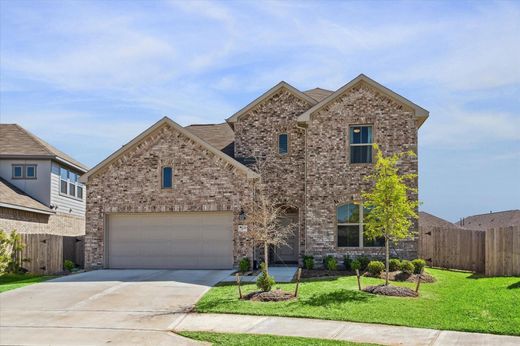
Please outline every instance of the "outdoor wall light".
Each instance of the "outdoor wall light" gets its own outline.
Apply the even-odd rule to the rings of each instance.
[[[239,220],[241,221],[245,221],[246,219],[246,214],[242,208],[239,214]]]
[[[361,131],[361,129],[359,128],[354,128],[353,132],[356,133],[360,133]]]

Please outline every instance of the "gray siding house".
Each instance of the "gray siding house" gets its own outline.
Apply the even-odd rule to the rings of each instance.
[[[71,236],[84,235],[85,230],[86,187],[79,180],[80,175],[87,171],[87,167],[42,140],[16,124],[0,124],[0,229],[7,231],[16,230],[23,233],[42,233]]]
[[[382,255],[384,249],[380,240],[367,238],[364,234],[363,219],[368,211],[363,208],[361,193],[371,185],[363,178],[373,170],[372,144],[377,142],[385,154],[411,150],[417,153],[418,130],[428,117],[429,112],[364,75],[360,75],[336,91],[317,88],[303,92],[284,82],[280,82],[220,124],[193,125],[184,128],[168,118],[162,119],[96,166],[81,178],[87,184],[85,267],[93,268],[232,268],[244,256],[253,257],[254,246],[246,237],[247,214],[243,209],[252,196],[252,188],[258,176],[249,165],[254,157],[265,157],[273,163],[265,178],[275,196],[291,211],[288,217],[298,224],[299,228],[289,240],[290,246],[270,249],[271,260],[283,264],[301,262],[303,255],[314,255],[318,263],[326,255],[337,256]],[[416,257],[417,240],[413,238],[399,243],[395,250],[400,257]],[[418,158],[408,158],[399,163],[401,172],[418,173]]]

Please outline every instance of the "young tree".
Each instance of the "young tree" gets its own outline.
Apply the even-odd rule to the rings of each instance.
[[[417,200],[411,200],[409,197],[411,193],[417,193],[417,189],[407,185],[407,182],[412,181],[416,178],[416,174],[399,174],[398,164],[401,159],[405,157],[415,157],[414,152],[397,153],[387,157],[383,156],[382,152],[376,144],[373,145],[376,155],[376,162],[374,168],[375,172],[366,178],[374,182],[374,184],[370,192],[363,193],[363,202],[365,207],[370,211],[365,220],[365,234],[370,238],[381,237],[385,237],[386,257],[386,285],[388,285],[389,275],[389,242],[392,241],[396,242],[401,239],[407,238],[412,235],[411,227],[414,219],[418,218],[416,210],[419,204]]]
[[[268,158],[256,158],[253,169],[259,174],[259,179],[255,182],[254,193],[251,201],[245,205],[246,214],[246,218],[245,222],[247,226],[246,237],[251,240],[256,244],[263,246],[265,271],[268,275],[269,248],[287,245],[287,239],[297,230],[297,223],[283,223],[282,221],[287,212],[288,207],[283,204],[274,194],[271,187],[266,182],[266,175],[273,164]]]

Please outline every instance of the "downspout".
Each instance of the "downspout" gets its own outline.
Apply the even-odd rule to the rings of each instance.
[[[307,235],[307,162],[308,158],[307,141],[307,127],[303,126],[298,123],[297,122],[297,127],[303,130],[304,132],[304,188],[304,237],[305,241],[304,246],[304,253],[307,254],[307,246],[308,242]]]

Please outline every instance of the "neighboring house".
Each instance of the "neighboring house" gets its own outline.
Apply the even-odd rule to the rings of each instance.
[[[85,218],[86,192],[84,184],[79,181],[79,176],[87,171],[87,167],[68,156],[16,124],[0,124],[0,229],[7,231],[16,230],[22,233],[45,233],[49,234],[73,236],[85,234]]]
[[[451,222],[433,215],[423,211],[419,211],[419,226],[422,227],[436,227],[454,229],[452,228],[458,229],[463,228],[457,224],[451,223]]]
[[[417,152],[417,131],[429,115],[427,111],[367,77],[361,75],[334,92],[319,88],[302,92],[284,82],[278,84],[226,120],[228,124],[180,126],[167,117],[162,119],[82,176],[87,185],[86,268],[231,268],[244,256],[252,256],[253,244],[246,239],[244,226],[247,222],[247,212],[242,208],[252,195],[252,187],[258,176],[248,165],[261,156],[273,164],[265,176],[272,191],[290,210],[288,217],[299,224],[299,229],[285,246],[269,251],[273,262],[296,263],[305,255],[314,255],[318,263],[322,257],[329,254],[341,258],[345,255],[383,255],[383,241],[369,239],[363,235],[363,219],[367,211],[361,206],[361,193],[371,185],[363,178],[373,170],[372,144],[377,142],[386,154],[411,150]],[[417,250],[416,238],[398,243],[396,250],[401,257],[415,257]],[[406,158],[399,163],[402,173],[418,173],[418,158]]]
[[[459,222],[454,223],[454,224],[467,229],[480,230],[487,230],[493,228],[497,228],[515,226],[520,226],[520,210],[516,209],[517,210],[512,210],[496,212],[491,212],[484,214],[475,215],[462,218]]]

